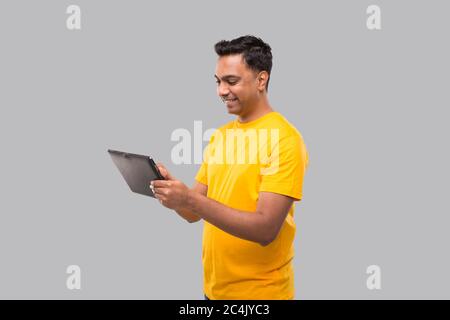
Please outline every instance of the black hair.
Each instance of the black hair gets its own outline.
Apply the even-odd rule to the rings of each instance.
[[[272,58],[271,47],[261,39],[250,35],[245,35],[230,41],[222,40],[215,44],[214,48],[216,53],[220,56],[223,56],[237,54],[242,54],[245,62],[251,70],[258,72],[265,71],[270,75],[265,86],[267,91],[272,67]]]

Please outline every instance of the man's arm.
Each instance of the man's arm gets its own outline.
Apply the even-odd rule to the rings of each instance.
[[[194,223],[202,219],[193,212],[183,207],[178,207],[180,208],[174,209],[180,216],[190,223]],[[207,194],[208,186],[198,182],[196,182],[191,190],[192,192],[202,194],[200,195],[206,196]],[[177,179],[172,176],[162,163],[157,163],[158,168],[163,177],[167,180],[172,181]],[[155,191],[152,184],[151,187],[154,193]]]
[[[224,231],[242,239],[253,241],[265,246],[271,243],[277,236],[292,204],[294,199],[290,197],[279,194],[267,192],[260,192],[256,212],[247,212],[233,209],[197,193],[190,192],[187,202],[187,207],[194,212],[200,217]]]
[[[175,210],[180,216],[190,223],[193,223],[198,221],[202,219],[196,214],[190,210],[186,208],[181,208],[176,210]],[[191,190],[195,193],[197,193],[206,197],[208,188],[208,186],[198,182],[196,182],[194,186]]]
[[[294,198],[276,193],[266,192],[260,192],[256,210],[255,212],[240,211],[224,205],[214,200],[207,197],[203,194],[190,189],[183,183],[172,176],[168,172],[162,165],[158,165],[162,173],[166,180],[155,180],[151,182],[151,186],[154,190],[156,197],[160,200],[161,204],[176,211],[181,215],[193,220],[195,215],[214,225],[224,231],[237,237],[258,243],[264,246],[268,245],[275,239],[278,234],[290,208],[291,208]]]

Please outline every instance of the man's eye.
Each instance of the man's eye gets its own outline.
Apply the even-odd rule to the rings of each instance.
[[[238,81],[226,81],[229,85],[233,85],[237,84]],[[217,85],[218,85],[222,82],[217,80],[215,81]]]

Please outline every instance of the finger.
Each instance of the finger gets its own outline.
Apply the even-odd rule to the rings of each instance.
[[[157,166],[163,177],[167,180],[175,180],[175,177],[172,176],[162,163],[158,162],[157,165]]]
[[[162,194],[158,193],[154,193],[156,200],[157,198],[160,202],[166,200],[165,196]]]
[[[159,170],[163,177],[166,177],[167,175],[167,169],[160,163],[158,163],[157,166]]]
[[[168,196],[171,191],[170,189],[166,188],[154,188],[154,193],[159,195],[162,196]]]
[[[167,193],[167,191],[161,188],[157,189],[155,189],[154,194],[160,196],[165,196]]]
[[[159,194],[155,197],[161,202],[163,202],[167,200],[165,196],[160,194]]]
[[[162,194],[164,193],[163,189],[164,190],[168,189],[164,187],[155,187],[151,182],[150,187],[151,191],[155,194]]]
[[[153,180],[152,182],[151,180],[151,185],[153,185],[153,188],[167,188],[172,186],[172,182],[171,181],[163,180]]]

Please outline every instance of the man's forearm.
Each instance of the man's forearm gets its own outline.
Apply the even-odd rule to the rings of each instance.
[[[177,213],[179,215],[190,223],[195,222],[201,219],[199,216],[187,209],[184,208],[182,209],[175,210]]]
[[[237,237],[247,240],[259,243],[262,245],[266,245],[273,240],[269,231],[270,226],[268,225],[269,221],[259,212],[249,212],[237,210],[226,206],[218,202],[200,194],[194,192],[190,192],[188,198],[188,207],[186,208],[188,211],[195,212],[198,217],[202,218],[220,229]]]

